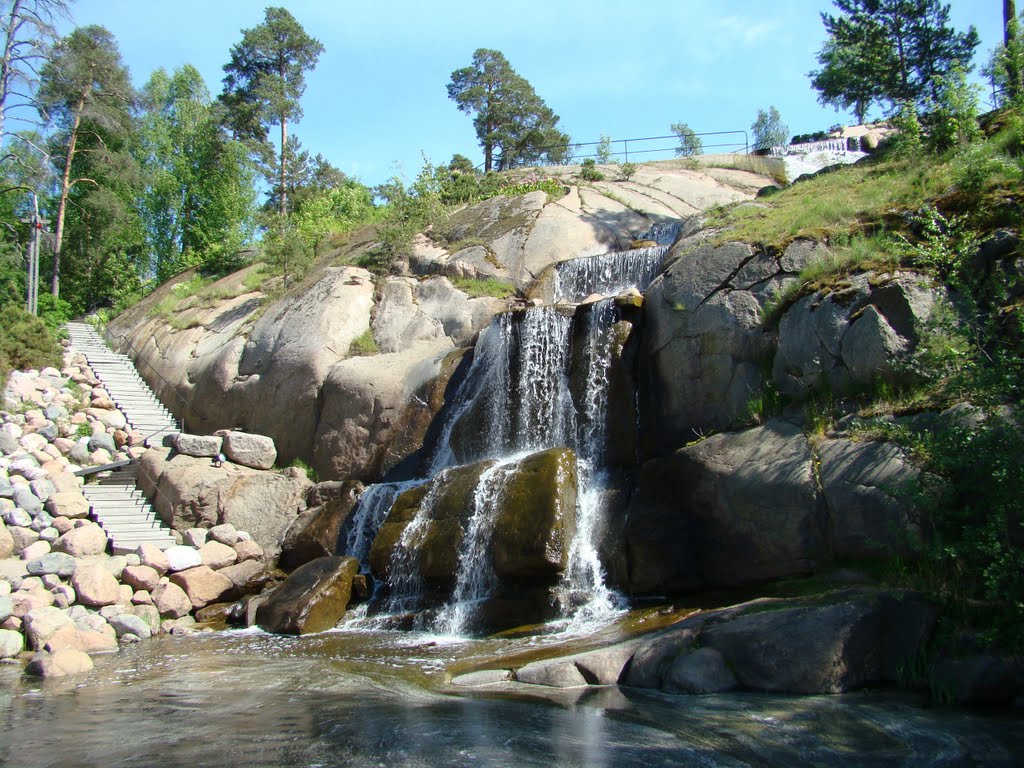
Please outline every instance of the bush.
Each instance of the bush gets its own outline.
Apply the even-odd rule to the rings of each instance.
[[[30,314],[20,307],[9,306],[0,311],[0,321],[4,330],[0,337],[0,388],[6,385],[7,376],[11,370],[38,369],[49,366],[59,367],[61,363],[61,348],[53,334],[41,319]]]
[[[630,162],[626,162],[621,165],[619,169],[620,175],[620,179],[624,181],[629,181],[635,174],[637,170],[636,164]]]
[[[604,174],[597,169],[594,158],[588,158],[583,161],[579,175],[584,180],[595,182],[605,180]]]

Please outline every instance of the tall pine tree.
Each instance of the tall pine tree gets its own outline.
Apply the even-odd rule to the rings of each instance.
[[[228,122],[236,136],[266,147],[270,126],[280,126],[280,139],[276,177],[279,199],[279,211],[283,217],[287,212],[288,167],[288,122],[301,120],[302,114],[300,101],[305,89],[305,73],[315,67],[323,48],[319,41],[309,36],[292,15],[283,7],[268,7],[263,24],[243,31],[243,40],[231,49],[229,64],[225,65],[224,89],[221,99],[228,109]]]

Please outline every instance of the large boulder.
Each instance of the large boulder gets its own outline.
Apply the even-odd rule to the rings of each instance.
[[[314,466],[322,479],[353,478],[365,483],[374,481],[401,464],[422,448],[429,427],[443,404],[446,386],[463,360],[463,351],[452,351],[451,343],[446,340],[420,343],[394,353],[346,359],[332,367],[323,384],[323,410],[315,439]]]
[[[359,572],[359,562],[353,558],[339,557],[323,557],[305,564],[292,573],[277,591],[257,609],[256,620],[260,627],[272,633],[298,635],[324,631],[333,628],[346,612],[350,598],[353,577]]]
[[[100,607],[117,603],[119,596],[118,583],[115,577],[105,568],[101,565],[96,564],[80,565],[71,578],[71,584],[81,604],[92,607]]]
[[[921,654],[930,640],[938,611],[913,593],[846,591],[813,600],[763,600],[696,614],[647,639],[636,651],[621,683],[627,685],[683,693],[714,693],[737,687],[748,690],[806,694],[839,693],[874,684],[898,683],[901,672]]]
[[[281,568],[292,569],[317,558],[331,556],[336,553],[340,531],[363,490],[363,484],[353,481],[337,483],[338,489],[320,504],[315,505],[300,513],[288,530],[283,541],[279,564]]]
[[[843,439],[823,440],[818,448],[819,474],[822,495],[827,509],[832,552],[839,559],[860,559],[911,555],[923,536],[922,513],[911,501],[910,492],[920,473],[909,461],[904,451],[892,442],[856,442]]]
[[[176,619],[187,615],[192,611],[193,607],[191,600],[184,590],[175,583],[159,583],[151,592],[153,603],[163,618]]]
[[[801,298],[782,315],[778,328],[778,350],[773,361],[773,376],[778,390],[789,397],[800,398],[821,391],[840,393],[873,385],[878,379],[894,382],[907,375],[901,363],[914,351],[924,328],[942,305],[947,303],[945,290],[920,274],[897,273],[892,275],[860,274],[845,278],[831,288]]]
[[[82,651],[69,648],[54,653],[42,652],[35,654],[26,667],[27,674],[48,678],[82,674],[92,670],[94,666],[90,656]]]
[[[166,450],[150,449],[140,459],[144,489],[152,499],[155,495],[157,512],[171,527],[183,533],[193,527],[209,528],[221,524],[231,524],[238,530],[248,531],[270,559],[276,557],[284,534],[305,504],[305,494],[311,483],[301,470],[289,469],[279,472],[260,471],[232,464],[214,468],[208,460],[181,455],[170,456]]]
[[[273,467],[277,457],[277,451],[272,438],[266,436],[231,430],[223,430],[217,434],[223,439],[223,452],[228,460],[247,467],[260,470],[268,470]]]
[[[751,399],[763,391],[763,370],[774,352],[775,336],[762,324],[762,310],[774,293],[794,279],[800,268],[819,253],[817,247],[801,242],[779,255],[744,243],[710,244],[699,235],[678,241],[666,259],[664,273],[649,287],[644,304],[644,354],[639,357],[641,368],[640,408],[646,455],[658,455],[674,449],[701,434],[733,426]]]
[[[217,601],[234,586],[230,579],[204,565],[173,573],[170,578],[171,583],[179,586],[189,599],[193,608],[198,609]]]
[[[108,541],[106,533],[100,526],[93,523],[89,523],[72,529],[58,538],[53,542],[52,549],[57,552],[62,552],[77,558],[98,555],[105,552]]]
[[[647,462],[640,470],[637,490],[626,515],[624,533],[629,587],[637,592],[677,591],[739,585],[811,572],[829,561],[826,519],[818,494],[813,456],[801,428],[783,420],[775,420],[755,429],[715,435],[664,458]]]

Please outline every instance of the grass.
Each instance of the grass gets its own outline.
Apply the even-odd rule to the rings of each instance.
[[[352,356],[371,356],[379,353],[379,347],[375,340],[372,329],[368,327],[364,332],[354,339],[351,343],[349,353]]]
[[[516,294],[515,284],[493,278],[476,279],[472,278],[453,278],[452,283],[460,290],[467,294],[472,298],[487,297],[502,298],[508,298]]]
[[[733,241],[750,242],[781,249],[800,237],[829,243],[834,237],[849,238],[859,234],[868,235],[888,225],[898,225],[902,215],[920,207],[922,200],[937,197],[949,187],[952,179],[950,162],[925,163],[899,158],[880,158],[874,161],[844,167],[834,172],[817,176],[783,190],[771,198],[770,204],[762,206],[740,205],[717,209],[709,216],[708,225],[723,228],[715,240],[719,243]]]

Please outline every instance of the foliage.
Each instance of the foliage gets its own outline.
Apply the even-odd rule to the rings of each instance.
[[[959,63],[954,63],[947,75],[936,75],[933,80],[936,91],[928,116],[926,145],[931,151],[940,152],[959,146],[965,146],[980,138],[981,132],[977,122],[978,112],[978,87],[967,82],[966,71]]]
[[[890,139],[890,144],[894,153],[907,157],[913,157],[923,148],[923,135],[922,128],[917,111],[913,104],[909,102],[902,102],[891,121],[897,133]]]
[[[147,184],[139,200],[144,230],[151,259],[149,269],[160,281],[197,264],[213,272],[235,267],[235,255],[251,242],[254,228],[255,202],[254,169],[243,144],[229,139],[221,132],[219,108],[215,107],[198,71],[189,64],[169,75],[162,68],[155,71],[142,91],[143,112],[135,151]]]
[[[287,126],[289,120],[298,121],[302,116],[300,100],[305,89],[305,73],[315,67],[323,48],[319,41],[309,36],[288,10],[281,7],[267,7],[263,24],[243,31],[242,41],[231,48],[229,63],[225,67],[224,90],[220,98],[227,109],[227,121],[237,138],[251,141],[257,151],[266,153],[269,127],[280,126],[279,159],[275,174],[268,173],[268,180],[278,185],[279,211],[283,216],[287,211]]]
[[[609,164],[614,162],[610,136],[602,134],[599,142],[596,147],[596,161],[600,164]]]
[[[291,219],[277,217],[277,220],[270,221],[262,242],[262,249],[264,260],[270,269],[283,276],[285,291],[292,284],[306,274],[313,261],[313,253],[305,247],[302,236]]]
[[[634,176],[638,169],[636,164],[630,162],[626,162],[619,167],[620,179],[624,181],[629,181]]]
[[[699,136],[685,123],[680,122],[672,124],[671,131],[678,136],[679,144],[675,150],[676,157],[686,157],[697,156],[703,154],[703,143]]]
[[[924,109],[926,100],[937,96],[935,78],[948,74],[957,62],[966,68],[978,43],[978,35],[973,25],[963,34],[949,26],[949,6],[938,0],[833,0],[839,15],[821,14],[828,38],[817,58],[822,68],[810,73],[812,85],[819,93],[819,102],[841,109],[852,109],[861,123],[872,103],[887,103],[892,107],[907,102]]]
[[[60,347],[51,331],[43,321],[17,306],[0,307],[0,323],[5,331],[0,336],[0,392],[6,384],[7,375],[11,370],[38,369],[49,366],[59,366],[61,362]]]
[[[484,172],[503,170],[539,162],[562,162],[568,154],[569,136],[557,129],[558,117],[535,92],[529,82],[515,71],[500,51],[480,48],[474,53],[472,65],[453,71],[447,90],[449,98],[455,101],[460,111],[474,115],[474,129],[484,153]]]
[[[125,253],[139,244],[129,209],[135,172],[125,141],[132,127],[130,112],[136,96],[112,35],[101,26],[80,27],[57,43],[41,71],[36,103],[41,114],[58,129],[51,141],[51,152],[61,178],[55,225],[51,287],[53,295],[59,295],[63,242],[69,202],[76,212],[78,228],[88,231],[75,241],[83,252],[75,254],[74,262],[84,255],[86,265],[68,264],[70,274],[88,273],[80,283],[87,293],[72,298],[78,308],[109,301],[110,293],[103,284],[110,282],[95,271],[111,257],[129,262],[134,273],[133,256]]]
[[[1020,17],[1015,14],[1015,3],[1004,0],[1004,41],[991,52],[989,60],[981,73],[991,81],[997,106],[1019,103],[1024,93],[1024,41],[1020,34],[1021,23],[1024,15]]]
[[[597,169],[594,158],[587,158],[582,162],[579,174],[580,178],[593,182],[605,180],[604,174]]]
[[[370,356],[378,354],[380,350],[376,342],[371,328],[367,328],[364,332],[354,339],[351,343],[349,352],[350,356]]]
[[[975,251],[977,245],[967,224],[966,216],[960,215],[947,218],[933,206],[927,206],[914,218],[920,233],[914,243],[903,238],[902,254],[907,261],[915,266],[934,271],[943,281],[956,288],[965,287],[969,278],[966,272],[969,268],[968,261]]]
[[[754,150],[763,150],[778,146],[786,146],[789,142],[789,132],[788,127],[782,121],[780,113],[776,107],[772,106],[767,110],[759,110],[755,122],[751,125]]]

